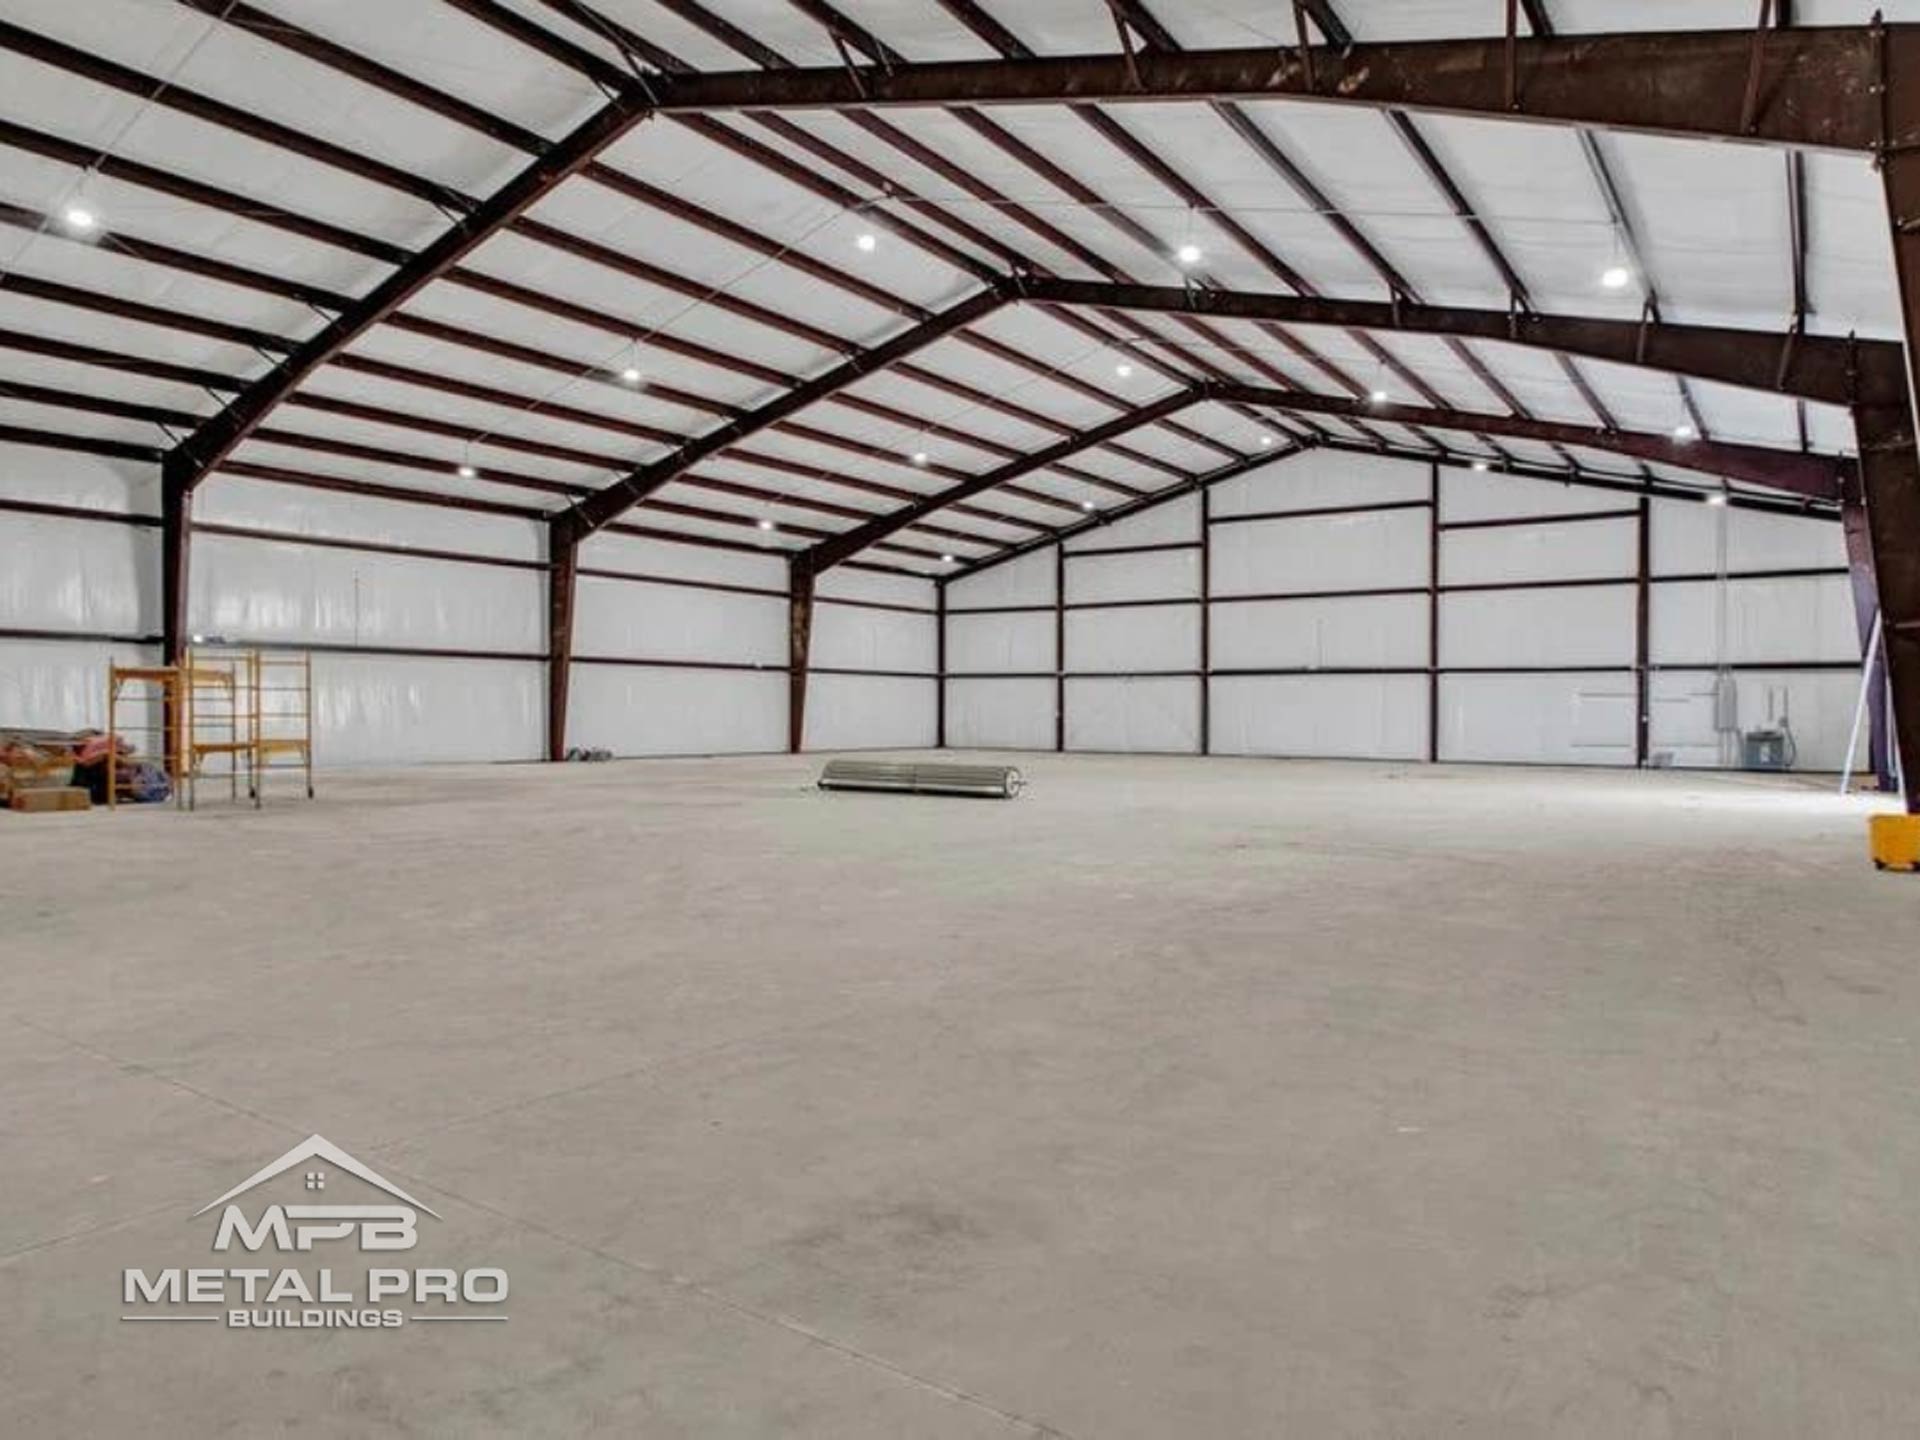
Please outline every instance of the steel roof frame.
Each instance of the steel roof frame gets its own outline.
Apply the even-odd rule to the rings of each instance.
[[[859,522],[845,533],[786,527],[819,543],[796,562],[811,572],[875,544],[931,555],[887,538],[909,524],[966,545],[992,540],[929,519],[949,503],[993,524],[1043,530],[1044,523],[970,504],[986,490],[1172,415],[1197,397],[1265,409],[1584,445],[1826,495],[1842,466],[1807,454],[1804,400],[1851,405],[1861,434],[1861,477],[1845,483],[1867,494],[1895,671],[1904,755],[1920,763],[1920,559],[1906,554],[1920,522],[1920,473],[1907,390],[1893,369],[1898,347],[1808,337],[1801,165],[1787,156],[1795,307],[1787,337],[1664,325],[1645,264],[1648,310],[1641,326],[1536,315],[1514,268],[1404,113],[1439,112],[1574,126],[1612,214],[1638,252],[1625,202],[1589,131],[1613,129],[1873,154],[1885,177],[1909,337],[1920,331],[1920,39],[1917,26],[1795,28],[1784,0],[1753,30],[1558,37],[1540,0],[1520,0],[1533,34],[1500,36],[1397,44],[1355,42],[1329,0],[1300,0],[1330,44],[1283,49],[1179,51],[1142,0],[1114,0],[1121,53],[1037,57],[971,0],[940,2],[1007,58],[982,62],[910,62],[822,0],[791,0],[842,46],[842,67],[796,67],[692,0],[661,1],[765,66],[758,72],[696,72],[578,0],[540,0],[551,10],[612,37],[634,70],[622,70],[494,0],[446,2],[596,80],[609,103],[556,142],[232,0],[180,1],[432,109],[535,157],[510,183],[481,200],[184,89],[165,102],[207,121],[374,180],[450,213],[449,229],[416,253],[271,206],[253,217],[393,267],[364,297],[340,297],[320,333],[298,343],[229,325],[226,336],[268,355],[273,369],[235,390],[200,380],[209,393],[233,397],[211,418],[50,390],[40,400],[191,430],[164,459],[166,625],[175,646],[184,620],[187,503],[203,477],[261,428],[279,402],[458,438],[470,429],[357,401],[295,393],[323,363],[500,405],[511,392],[340,352],[379,323],[421,324],[397,310],[436,278],[461,279],[459,260],[503,228],[670,287],[666,272],[526,219],[524,212],[568,177],[582,174],[762,253],[774,242],[604,165],[599,153],[646,118],[666,116],[803,186],[838,184],[713,118],[729,111],[854,175],[860,162],[791,124],[780,111],[831,108],[914,160],[952,171],[877,112],[896,105],[938,105],[1067,194],[1097,203],[1095,192],[972,106],[1065,104],[1173,193],[1206,199],[1098,105],[1180,99],[1209,101],[1232,123],[1238,101],[1298,98],[1381,109],[1507,285],[1515,310],[1493,334],[1492,313],[1426,306],[1352,220],[1329,217],[1393,296],[1386,306],[1321,300],[1257,240],[1249,250],[1298,295],[1239,297],[1199,286],[1158,296],[1035,216],[1022,222],[1109,276],[1106,288],[1035,275],[1021,256],[920,196],[886,197],[958,237],[951,243],[875,204],[876,220],[985,284],[973,298],[936,315],[804,256],[789,263],[914,321],[907,331],[869,350],[814,329],[804,336],[848,357],[831,370],[744,411],[688,393],[664,398],[724,417],[721,427],[694,437],[576,407],[545,407],[554,418],[677,448],[602,490],[538,482],[572,503],[550,523],[567,551],[641,498],[666,511],[743,525],[747,517],[652,499],[663,485],[756,431],[775,427],[880,460],[887,452],[795,420],[808,403],[846,399],[886,420],[914,417],[839,393],[843,387],[949,333],[992,349],[966,325],[1019,296],[1103,343],[1128,344],[1186,390],[1077,432],[981,475],[929,466],[956,485],[933,495],[863,481],[902,509],[879,513],[706,475],[687,482],[760,504],[781,504]],[[1354,382],[1285,326],[1339,324],[1430,401],[1441,398],[1376,338],[1392,330],[1440,337],[1515,414],[1361,402]],[[1134,315],[1162,313],[1211,344],[1209,320],[1244,320],[1264,327],[1355,398],[1305,393],[1286,375],[1250,360],[1275,386],[1242,385]],[[1700,438],[1690,443],[1619,430],[1572,362],[1576,354],[1672,372]],[[1770,388],[1799,400],[1800,453],[1708,441],[1688,377]],[[1599,431],[1531,418],[1466,344],[1471,338],[1548,349],[1604,424]],[[0,25],[0,43],[124,89],[142,77],[12,25]],[[113,156],[90,156],[93,167],[200,204],[221,204],[225,191]],[[125,254],[229,281],[238,268],[119,236]],[[498,446],[598,467],[613,458],[550,441],[489,434]],[[158,377],[166,363],[74,345],[64,357]],[[438,337],[534,364],[540,350],[443,326]],[[1316,203],[1326,198],[1271,141],[1254,146],[1264,162]],[[64,159],[65,142],[7,123],[0,139]],[[112,303],[51,281],[18,287],[64,303]],[[1165,250],[1145,228],[1103,206],[1100,212],[1135,243]],[[122,314],[190,329],[189,318],[121,301]],[[1166,493],[1080,475],[1139,504]],[[1183,426],[1175,432],[1247,463],[1266,463]],[[480,286],[516,304],[534,295],[486,276]],[[1154,348],[1204,372],[1199,380],[1151,359]],[[1178,476],[1180,468],[1128,447],[1128,460]],[[981,251],[1010,266],[1014,280],[977,258]],[[1020,495],[1067,508],[1043,490]]]

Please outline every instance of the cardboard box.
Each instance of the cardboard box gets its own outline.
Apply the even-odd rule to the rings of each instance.
[[[90,794],[82,787],[35,787],[15,789],[8,806],[13,811],[27,813],[43,813],[90,810],[91,806]]]

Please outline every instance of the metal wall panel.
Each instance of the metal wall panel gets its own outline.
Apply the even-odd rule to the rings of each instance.
[[[759,587],[785,594],[788,588],[788,570],[784,558],[777,554],[759,555],[704,546],[623,535],[602,530],[585,539],[579,547],[578,562],[582,568],[598,568],[645,575]]]
[[[948,613],[947,622],[947,667],[950,677],[970,673],[1051,672],[1056,668],[1054,612],[1046,611],[972,615]]]
[[[817,599],[814,610],[810,655],[812,667],[904,671],[932,674],[937,670],[938,617],[932,614],[922,615],[837,604]]]
[[[1199,506],[1197,496],[1189,495],[1154,506],[1113,523],[1089,530],[1066,542],[1067,553],[1099,550],[1120,546],[1196,542],[1199,537]]]
[[[1638,502],[1630,495],[1586,485],[1562,484],[1540,479],[1453,467],[1441,467],[1440,517],[1443,523],[1451,523],[1627,508]]]
[[[1652,587],[1650,647],[1654,665],[1776,664],[1790,662],[1826,661],[1858,664],[1860,651],[1849,577],[1842,575],[1829,577],[1735,580],[1725,583],[1726,649],[1722,655],[1719,644],[1720,581],[1668,582]]]
[[[1338,506],[1375,505],[1427,500],[1430,481],[1427,466],[1416,462],[1330,451],[1312,451],[1219,483],[1210,491],[1210,510],[1215,517]]]
[[[841,566],[829,570],[817,578],[815,594],[819,598],[837,598],[911,607],[932,613],[937,607],[937,587],[932,580],[862,571]]]
[[[1858,673],[1850,671],[1744,671],[1731,675],[1740,730],[1779,728],[1783,714],[1797,746],[1796,769],[1836,772],[1843,765],[1859,689]],[[1724,748],[1716,730],[1716,675],[1712,670],[1656,672],[1650,683],[1650,754],[1656,762],[1685,767],[1720,767],[1730,758],[1738,764],[1737,752]],[[1860,753],[1865,749],[1864,724]]]
[[[1428,664],[1428,600],[1423,594],[1266,602],[1216,603],[1212,606],[1211,635],[1212,662],[1216,669],[1345,667],[1398,668]]]
[[[1190,603],[1101,610],[1068,611],[1065,618],[1066,669],[1071,672],[1091,671],[1110,672],[1176,670],[1195,670],[1200,664],[1200,607]]]
[[[951,748],[1050,750],[1054,748],[1055,710],[1055,681],[1049,677],[1040,679],[950,678],[947,684],[947,743]]]
[[[1055,600],[1055,550],[1049,546],[996,566],[977,575],[962,577],[949,583],[947,597],[949,610],[994,606],[1052,604]]]
[[[1428,514],[1423,508],[1382,512],[1255,521],[1215,526],[1212,533],[1212,592],[1215,596],[1303,591],[1376,589],[1427,584],[1429,563]]]
[[[1439,756],[1442,761],[1491,761],[1632,766],[1635,761],[1635,682],[1631,671],[1614,674],[1455,674],[1441,677]]]
[[[189,627],[196,633],[277,644],[312,643],[482,650],[526,655],[544,652],[545,582],[540,572],[281,542],[197,534],[190,569]]]
[[[1069,750],[1131,753],[1196,753],[1200,750],[1199,680],[1183,678],[1117,678],[1071,679],[1066,682],[1066,745]]]
[[[157,528],[89,520],[0,512],[0,627],[147,636],[158,630],[160,541]]]
[[[1194,598],[1199,594],[1199,551],[1195,549],[1114,555],[1088,555],[1070,558],[1066,561],[1066,598],[1069,604],[1096,602]]]
[[[603,656],[785,666],[788,658],[788,602],[784,598],[587,576],[578,579],[573,637],[576,656]]]
[[[880,676],[815,675],[809,678],[806,718],[805,748],[809,750],[901,748],[931,748],[936,742],[937,682],[930,680]]]
[[[118,513],[159,514],[159,466],[149,463],[0,441],[0,497]]]
[[[193,517],[196,524],[220,524],[270,530],[295,538],[309,536],[463,552],[524,561],[544,560],[544,529],[527,520],[323,491],[223,475],[211,480],[196,492]]]
[[[534,760],[544,754],[545,667],[542,663],[322,653],[313,659],[314,757],[318,768],[424,762]]]
[[[159,647],[74,640],[15,640],[0,638],[0,726],[51,729],[105,728],[106,722],[106,692],[108,665],[154,665],[160,663]],[[157,723],[157,706],[140,708],[137,724],[148,725]]]
[[[1650,562],[1653,574],[1715,574],[1719,563],[1718,533],[1722,525],[1726,526],[1728,571],[1832,567],[1845,569],[1847,562],[1842,526],[1830,521],[1776,514],[1733,506],[1711,506],[1695,502],[1656,499],[1653,503]]]
[[[1426,753],[1427,683],[1425,676],[1326,676],[1216,677],[1212,683],[1211,713],[1213,754],[1348,758],[1421,759]]]
[[[1636,587],[1629,584],[1551,589],[1476,591],[1442,594],[1440,605],[1440,664],[1452,668],[1618,665],[1629,668],[1634,664]]]
[[[1615,520],[1532,524],[1442,532],[1440,583],[1449,585],[1599,578],[1633,579],[1637,568],[1638,520],[1631,517]]]
[[[749,672],[584,663],[576,660],[572,668],[568,736],[571,745],[606,748],[622,756],[770,753],[786,750],[788,685],[784,671]]]

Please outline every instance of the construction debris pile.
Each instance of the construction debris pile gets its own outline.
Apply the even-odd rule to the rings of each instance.
[[[169,799],[173,788],[165,766],[136,754],[131,742],[93,729],[73,732],[13,728],[0,730],[0,805],[17,812],[84,810],[109,799],[109,755],[117,745],[113,780],[121,802],[150,803]]]

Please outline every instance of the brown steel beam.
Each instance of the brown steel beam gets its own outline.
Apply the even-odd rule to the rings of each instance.
[[[789,560],[790,589],[789,610],[789,690],[788,753],[799,754],[804,748],[805,722],[815,591],[815,572],[796,555]]]
[[[804,562],[817,573],[847,561],[862,550],[881,543],[903,527],[914,524],[945,507],[983,493],[1130,430],[1160,421],[1210,396],[1211,389],[1181,391],[1061,441],[1048,448],[971,479],[951,489],[926,498],[831,539],[804,553]]]
[[[1567,423],[1384,403],[1366,403],[1335,397],[1263,390],[1250,386],[1211,387],[1216,398],[1237,399],[1245,403],[1350,418],[1365,418],[1474,433],[1484,432],[1553,444],[1583,447],[1686,468],[1818,499],[1838,499],[1843,478],[1852,468],[1849,462],[1757,446],[1705,440],[1683,441],[1670,435],[1621,430],[1607,430]]]
[[[1861,152],[1920,138],[1920,132],[1901,130],[1883,138],[1875,121],[1876,45],[1868,26],[1768,30],[1757,40],[1764,85],[1748,130],[1740,122],[1755,38],[1744,31],[1683,31],[1506,40],[1501,37],[1287,49],[1111,53],[1000,61],[933,62],[664,76],[656,86],[660,110],[667,114],[789,110],[861,111],[902,106],[1101,103],[1305,98],[1321,102]],[[1889,46],[1920,49],[1920,31],[1898,25],[1888,30]],[[1517,83],[1509,96],[1508,53]]]
[[[548,692],[546,731],[547,760],[555,762],[565,760],[567,723],[578,564],[578,540],[572,533],[549,525],[548,587],[549,591],[547,668]]]
[[[1905,362],[1898,343],[1806,336],[1787,346],[1787,334],[1665,322],[1649,323],[1480,309],[1161,286],[1121,285],[1095,281],[1026,278],[1020,282],[1021,297],[1033,303],[1189,313],[1209,318],[1362,328],[1509,343],[1593,360],[1659,370],[1761,391],[1776,391],[1836,405],[1897,400],[1906,390]]]
[[[1883,26],[1877,19],[1873,29],[1877,103],[1866,107],[1876,122],[1882,184],[1887,204],[1910,382],[1907,404],[1856,408],[1854,418],[1861,456],[1861,479],[1881,616],[1882,640],[1893,701],[1895,736],[1908,813],[1920,813],[1920,452],[1916,452],[1915,395],[1920,393],[1920,150],[1902,141],[1920,122],[1920,49],[1902,42],[1908,28]],[[1809,31],[1770,32],[1795,36]]]
[[[315,370],[402,305],[591,161],[602,149],[630,131],[650,114],[638,97],[624,95],[610,102],[524,169],[473,212],[462,216],[433,242],[410,257],[367,294],[342,313],[172,451],[163,465],[164,484],[188,492],[265,418],[266,414]]]
[[[649,496],[698,462],[776,423],[989,314],[1006,304],[1007,293],[997,286],[982,291],[884,343],[862,353],[692,441],[662,459],[634,470],[584,500],[555,520],[585,535],[606,525],[633,504]]]

